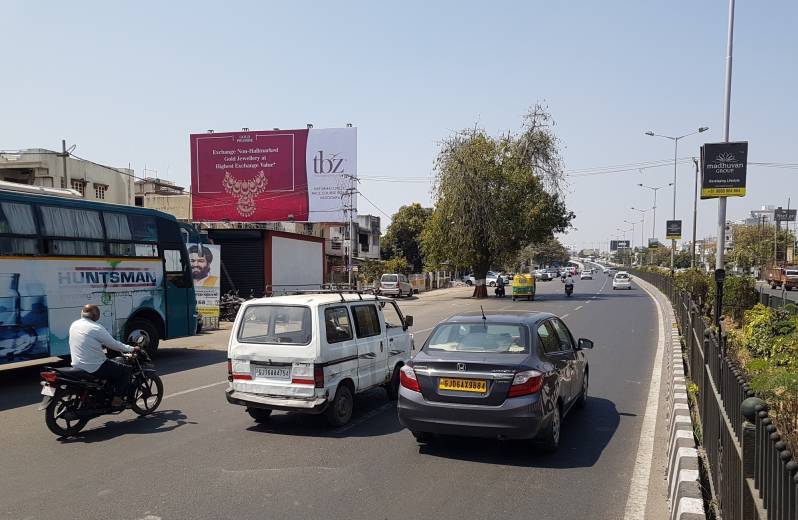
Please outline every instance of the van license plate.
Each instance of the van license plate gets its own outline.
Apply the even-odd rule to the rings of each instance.
[[[444,378],[440,378],[439,383],[439,389],[444,390],[468,392],[483,393],[487,393],[487,383],[485,380],[467,379]]]
[[[41,394],[43,395],[50,396],[54,396],[55,392],[54,388],[48,385],[44,385],[42,388]]]
[[[291,367],[256,367],[254,372],[255,378],[265,378],[272,379],[287,380],[291,378]]]

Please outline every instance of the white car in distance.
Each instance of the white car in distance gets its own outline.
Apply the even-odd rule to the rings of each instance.
[[[614,275],[612,284],[613,290],[620,289],[624,289],[631,290],[631,276],[628,272],[620,271]]]

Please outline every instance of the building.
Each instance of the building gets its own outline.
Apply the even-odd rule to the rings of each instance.
[[[68,156],[65,160],[63,155],[54,151],[43,149],[27,149],[14,152],[0,152],[0,180],[8,182],[52,188],[70,188],[79,192],[83,198],[119,204],[131,205],[133,201],[133,169],[110,167]]]
[[[764,205],[758,210],[750,210],[750,216],[744,219],[743,223],[749,225],[773,224],[776,206],[772,205]]]
[[[190,194],[185,192],[184,188],[170,181],[153,177],[135,180],[135,186],[134,205],[159,210],[173,215],[179,219],[187,221],[191,219],[191,201]]]
[[[380,217],[371,215],[358,215],[357,220],[357,230],[358,246],[354,257],[366,259],[380,259],[380,240],[381,232]]]

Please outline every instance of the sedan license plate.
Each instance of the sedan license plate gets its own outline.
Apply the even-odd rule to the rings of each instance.
[[[42,388],[41,394],[43,395],[50,396],[54,396],[55,392],[54,388],[48,385],[44,385]]]
[[[267,367],[256,367],[254,370],[254,374],[256,378],[262,378],[282,380],[289,380],[291,377],[291,367],[281,367],[269,366]]]
[[[481,393],[487,393],[487,380],[450,378],[439,378],[439,390],[444,390],[468,392]]]

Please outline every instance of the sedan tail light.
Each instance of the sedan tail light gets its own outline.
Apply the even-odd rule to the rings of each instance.
[[[400,382],[401,386],[411,391],[420,392],[421,390],[417,379],[415,373],[411,367],[404,365],[400,370]]]
[[[533,394],[537,392],[542,388],[543,382],[543,374],[535,370],[530,370],[516,373],[509,391],[509,397],[515,397]]]

